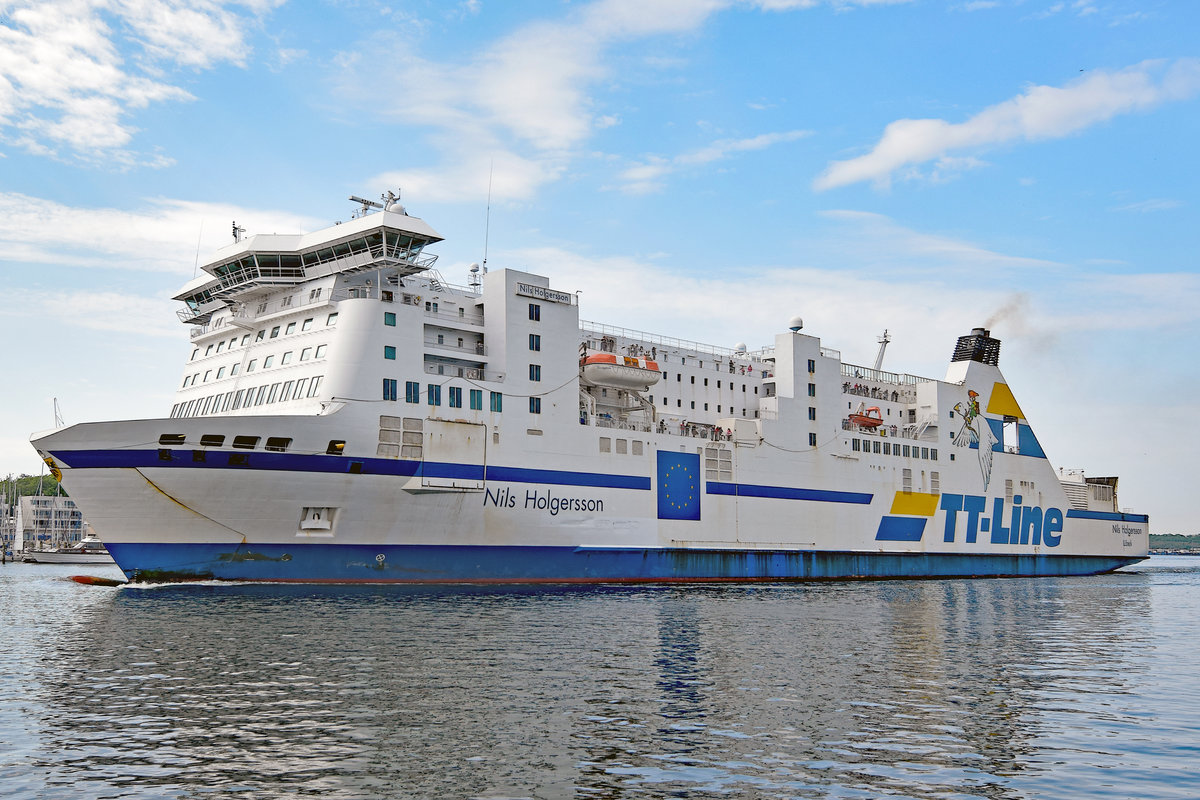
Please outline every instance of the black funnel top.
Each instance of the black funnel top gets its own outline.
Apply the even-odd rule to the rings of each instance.
[[[1000,345],[1000,340],[990,337],[990,331],[983,328],[974,328],[970,335],[959,337],[951,362],[971,360],[994,366],[998,364]]]

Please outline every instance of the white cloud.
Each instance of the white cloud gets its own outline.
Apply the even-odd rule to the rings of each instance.
[[[148,297],[111,291],[36,291],[19,289],[8,292],[9,302],[1,313],[5,316],[23,318],[33,325],[40,321],[52,320],[59,331],[66,327],[88,330],[118,332],[141,336],[146,335],[180,340],[184,331],[174,313],[179,303],[167,298]]]
[[[250,20],[232,9],[240,7],[260,15],[276,3],[266,0],[236,3],[214,0],[19,0],[10,3],[0,22],[0,138],[37,155],[62,156],[64,151],[75,158],[119,165],[138,163],[160,166],[168,159],[140,157],[127,149],[137,130],[128,121],[129,112],[159,102],[182,102],[194,99],[187,91],[162,79],[162,65],[207,69],[220,61],[242,65],[250,49],[244,38]]]
[[[871,181],[885,187],[897,171],[938,160],[960,151],[975,151],[1020,140],[1031,141],[1065,137],[1122,114],[1147,111],[1163,103],[1187,99],[1200,92],[1200,59],[1182,59],[1170,64],[1162,61],[1147,61],[1118,71],[1096,70],[1062,87],[1034,86],[1015,98],[989,107],[962,123],[952,123],[939,119],[903,119],[890,123],[874,149],[862,156],[832,163],[813,183],[819,191],[863,181]]]
[[[701,28],[714,14],[738,5],[765,11],[782,11],[811,7],[822,3],[763,0],[600,0],[571,8],[561,20],[528,22],[475,55],[449,62],[437,62],[415,55],[411,34],[378,33],[335,59],[341,69],[338,96],[406,125],[426,126],[438,134],[430,139],[441,152],[441,165],[402,173],[411,181],[442,188],[436,193],[443,199],[468,197],[460,182],[465,172],[471,186],[478,187],[478,158],[511,164],[514,180],[492,187],[495,198],[525,199],[543,183],[558,179],[583,142],[597,130],[615,125],[620,118],[597,107],[589,91],[611,76],[604,57],[614,45],[656,36],[688,34]],[[882,4],[892,0],[827,0],[836,8]],[[654,183],[630,181],[626,191],[654,191]],[[644,59],[647,68],[660,69],[677,64]],[[389,90],[380,91],[380,77],[390,81]],[[386,73],[379,73],[378,63],[389,63]],[[712,156],[712,160],[727,156],[733,149]],[[756,147],[749,139],[744,149]]]
[[[1183,205],[1181,201],[1172,199],[1159,198],[1155,198],[1114,208],[1112,210],[1120,212],[1134,212],[1145,213],[1175,209]]]
[[[233,219],[245,224],[249,233],[312,230],[326,223],[281,212],[248,209],[227,204],[214,204],[166,199],[151,200],[144,209],[133,211],[99,208],[77,208],[26,195],[0,192],[0,263],[37,264],[85,268],[144,270],[190,276],[194,270],[197,238],[203,233],[199,258],[203,264],[215,247],[230,242],[229,226]]]
[[[811,135],[810,131],[795,130],[784,132],[771,133],[740,139],[726,139],[717,141],[705,147],[668,159],[658,156],[648,156],[644,163],[632,165],[623,171],[620,176],[622,181],[621,190],[630,194],[644,194],[660,190],[663,186],[659,179],[683,167],[703,165],[728,158],[737,153],[759,150],[781,143],[789,142]]]

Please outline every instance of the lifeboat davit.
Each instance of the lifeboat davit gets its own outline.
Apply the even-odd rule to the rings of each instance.
[[[644,390],[657,383],[661,377],[657,363],[651,360],[639,357],[621,356],[610,353],[597,353],[583,358],[581,365],[581,374],[585,383],[596,386],[614,387],[631,390]]]
[[[882,414],[879,407],[871,407],[863,411],[850,414],[848,419],[853,424],[866,428],[875,428],[883,424]]]

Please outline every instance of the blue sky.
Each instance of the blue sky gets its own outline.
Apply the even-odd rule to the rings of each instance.
[[[1200,533],[1182,491],[1193,449],[1177,440],[1198,412],[1200,197],[1200,4],[1181,0],[600,0],[589,2],[158,1],[154,0],[9,0],[0,9],[0,337],[9,369],[0,402],[0,473],[39,470],[27,435],[51,426],[57,397],[67,422],[166,415],[189,350],[171,297],[239,221],[250,233],[309,231],[350,216],[349,193],[372,197],[399,186],[406,207],[444,234],[438,267],[451,282],[465,283],[469,263],[483,259],[489,182],[488,264],[549,274],[556,288],[581,291],[583,318],[725,346],[766,346],[794,314],[849,362],[871,364],[883,329],[892,335],[885,368],[942,378],[956,337],[984,324],[1003,342],[1001,367],[1054,465],[1121,477],[1121,504],[1150,514],[1156,532]]]

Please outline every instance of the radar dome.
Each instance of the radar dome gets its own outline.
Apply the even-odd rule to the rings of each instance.
[[[788,328],[793,332],[799,332],[803,327],[803,321],[801,316],[797,315],[792,317],[788,323]]]
[[[736,353],[747,353],[747,346],[744,342],[740,342],[735,345],[734,349]]]

